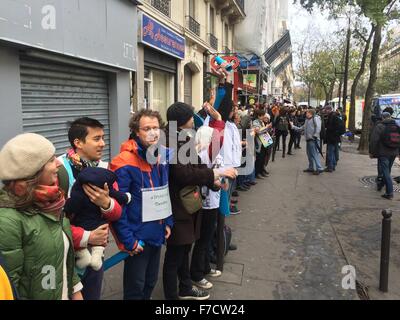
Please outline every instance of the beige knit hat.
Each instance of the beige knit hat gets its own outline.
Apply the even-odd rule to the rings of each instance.
[[[55,148],[53,144],[43,136],[32,133],[26,133],[17,136],[7,142],[1,150],[0,153],[0,180],[4,181],[11,180],[16,180],[29,178],[35,175],[55,154]]]

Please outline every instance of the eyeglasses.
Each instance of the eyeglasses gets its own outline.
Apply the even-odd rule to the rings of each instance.
[[[152,130],[156,132],[159,132],[160,130],[160,128],[158,127],[152,127],[154,128],[148,127],[144,127],[142,128],[138,128],[141,130],[147,133],[148,132],[150,132]]]

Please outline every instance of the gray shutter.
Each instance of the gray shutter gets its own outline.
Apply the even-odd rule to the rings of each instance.
[[[110,141],[109,108],[108,86],[107,73],[79,67],[39,60],[21,56],[20,63],[23,121],[23,131],[41,134],[54,143],[57,155],[63,154],[70,146],[68,139],[68,122],[85,116],[99,120],[104,126],[106,147],[104,151],[103,160],[110,161]]]

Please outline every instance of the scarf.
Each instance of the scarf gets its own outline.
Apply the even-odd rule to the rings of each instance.
[[[57,214],[60,213],[65,204],[65,199],[64,194],[59,187],[58,182],[53,186],[38,185],[34,191],[34,203],[39,209],[45,213]]]
[[[86,160],[81,157],[80,157],[72,148],[67,151],[66,156],[69,161],[74,168],[78,171],[80,171],[85,168],[92,167],[98,167],[100,161],[90,161]]]

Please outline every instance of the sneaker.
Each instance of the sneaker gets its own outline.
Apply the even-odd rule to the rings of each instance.
[[[265,178],[260,174],[259,173],[256,177],[256,178],[261,180]]]
[[[332,173],[334,170],[331,168],[327,168],[323,171],[325,172]]]
[[[203,290],[198,289],[196,286],[193,286],[191,291],[190,293],[177,297],[181,300],[198,300],[200,301],[209,299],[210,295],[209,293]]]
[[[249,184],[253,186],[257,185],[257,182],[255,181],[250,181]]]
[[[231,206],[230,209],[230,214],[233,215],[237,215],[241,213],[241,210],[238,209],[237,206]]]
[[[202,280],[198,281],[192,281],[194,285],[198,287],[198,288],[207,289],[211,289],[213,286],[213,284],[204,278]]]
[[[267,177],[268,177],[270,176],[266,173],[265,172],[261,173],[262,176],[266,178]]]
[[[219,270],[213,269],[211,269],[209,273],[206,275],[213,278],[220,277],[222,274],[223,273]]]
[[[393,195],[389,195],[386,194],[382,195],[382,198],[384,198],[388,200],[393,200]]]
[[[237,250],[237,245],[232,243],[230,244],[228,249],[230,250],[228,251],[233,251]]]

